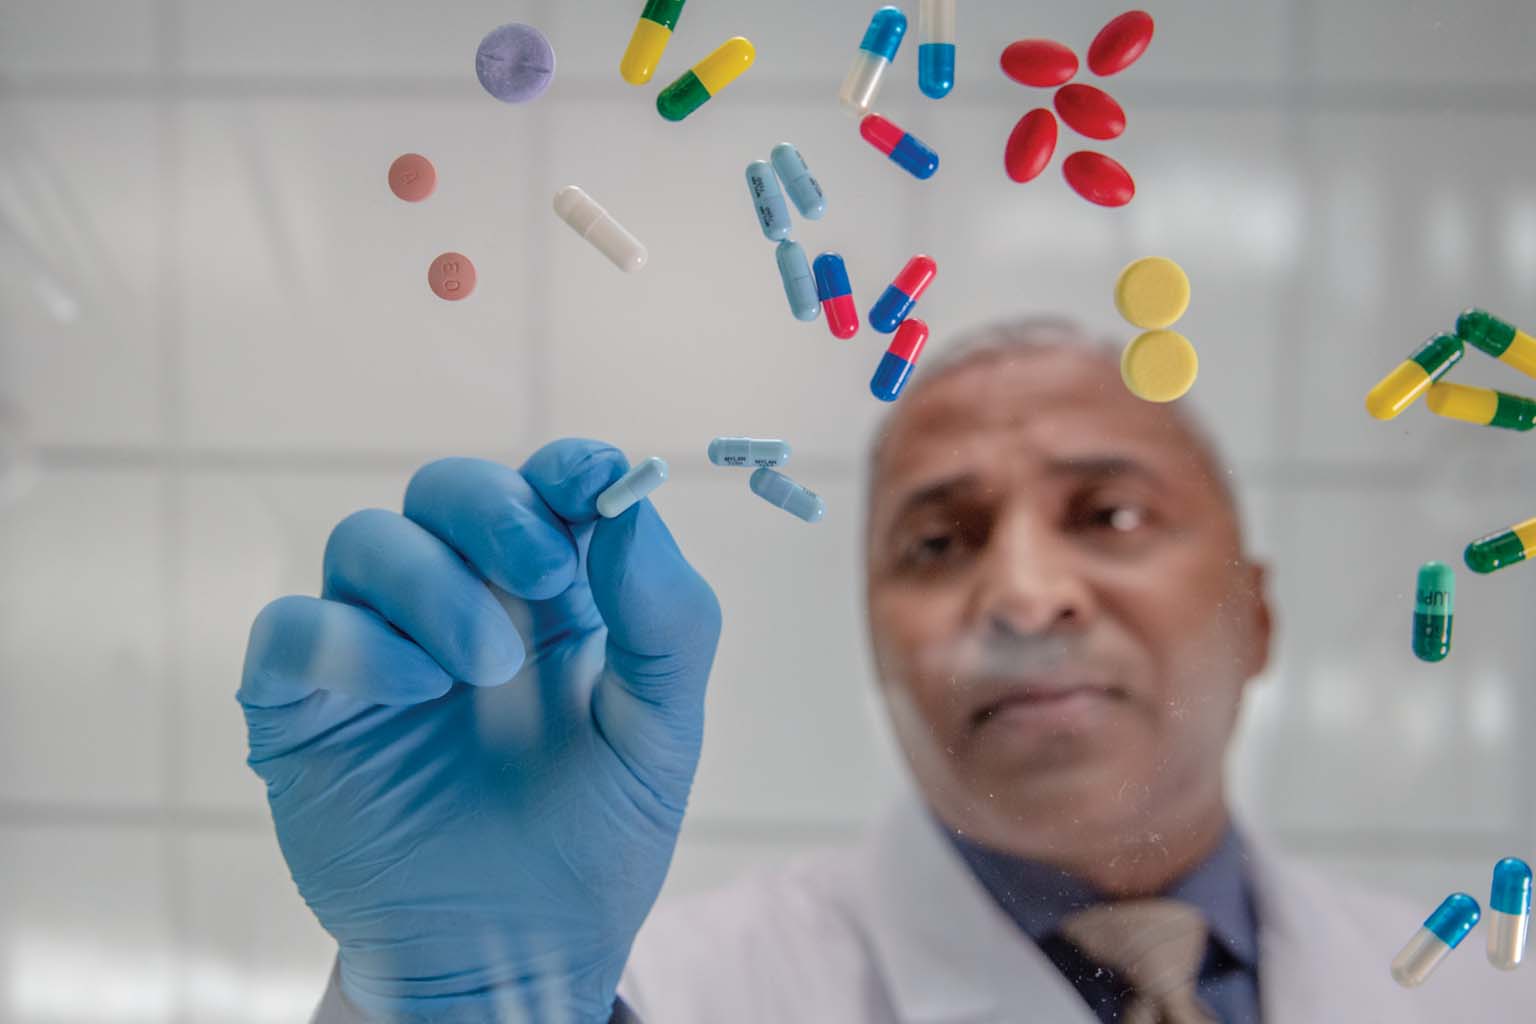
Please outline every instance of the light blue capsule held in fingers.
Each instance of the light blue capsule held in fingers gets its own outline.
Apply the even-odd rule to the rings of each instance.
[[[820,313],[820,304],[815,281],[806,253],[800,243],[786,239],[777,246],[776,259],[789,306],[796,319],[803,321],[814,321]]]
[[[788,238],[792,228],[788,208],[773,169],[767,161],[757,160],[747,165],[745,177],[763,235],[770,240],[779,241]]]
[[[772,149],[770,156],[772,167],[782,182],[784,189],[800,214],[808,220],[818,220],[824,215],[826,208],[824,192],[810,171],[808,165],[796,147],[790,142],[781,142]]]
[[[825,510],[824,502],[818,495],[773,469],[759,468],[750,476],[751,491],[770,503],[809,523],[815,523],[823,517]]]
[[[791,446],[782,440],[743,437],[717,437],[710,442],[707,452],[710,463],[718,466],[741,467],[749,466],[764,467],[775,467],[783,465],[791,458]]]
[[[596,502],[597,511],[603,518],[614,518],[647,496],[667,480],[668,472],[667,462],[658,457],[650,457],[637,465],[598,495]]]

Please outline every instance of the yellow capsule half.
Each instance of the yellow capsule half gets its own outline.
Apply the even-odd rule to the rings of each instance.
[[[1465,347],[1456,336],[1441,334],[1432,338],[1372,388],[1365,398],[1366,409],[1372,417],[1382,420],[1390,420],[1396,417],[1422,394],[1462,356]]]
[[[737,36],[729,39],[692,68],[693,73],[711,96],[716,95],[752,66],[755,59],[755,49],[752,43],[744,37]]]
[[[639,86],[648,83],[656,71],[672,33],[671,29],[652,20],[640,18],[620,64],[621,77],[630,84]]]

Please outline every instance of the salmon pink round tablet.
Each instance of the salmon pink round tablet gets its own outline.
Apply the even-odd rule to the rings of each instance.
[[[445,300],[454,301],[465,298],[473,292],[477,278],[475,267],[466,256],[453,252],[446,252],[434,259],[429,267],[428,278],[429,287],[439,297]]]
[[[1087,63],[1093,73],[1100,76],[1109,76],[1125,69],[1137,60],[1146,50],[1154,34],[1154,21],[1146,11],[1132,10],[1118,16],[1106,24],[1095,37],[1088,50]]]
[[[1134,181],[1128,171],[1116,161],[1102,154],[1090,151],[1078,151],[1068,156],[1063,163],[1063,173],[1069,185],[1083,198],[1102,206],[1115,207],[1126,205],[1133,198],[1135,191]]]
[[[1126,119],[1122,108],[1109,94],[1091,85],[1069,84],[1060,88],[1055,95],[1054,102],[1057,113],[1069,127],[1088,138],[1106,140],[1118,137],[1125,129]]]
[[[1001,67],[1006,75],[1025,86],[1052,87],[1068,82],[1079,68],[1078,58],[1070,48],[1055,41],[1043,39],[1026,39],[1017,41],[1006,47],[1001,56]]]
[[[435,189],[436,179],[435,167],[427,157],[414,153],[407,153],[396,158],[389,168],[388,179],[390,189],[400,199],[410,202],[419,202],[429,197]]]
[[[1038,108],[1028,112],[1019,120],[1010,134],[1005,149],[1005,171],[1012,180],[1022,183],[1032,180],[1044,170],[1053,155],[1058,136],[1056,120],[1048,109]]]

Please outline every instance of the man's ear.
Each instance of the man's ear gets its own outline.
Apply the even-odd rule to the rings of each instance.
[[[1267,668],[1270,658],[1273,627],[1273,622],[1267,587],[1269,574],[1267,565],[1257,562],[1248,562],[1245,567],[1247,578],[1244,589],[1248,597],[1251,619],[1249,642],[1250,654],[1247,676],[1251,679],[1261,674]]]

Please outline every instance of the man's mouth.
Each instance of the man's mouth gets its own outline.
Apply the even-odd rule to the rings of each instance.
[[[1059,719],[1065,722],[1080,714],[1090,713],[1102,705],[1119,703],[1128,699],[1129,695],[1123,688],[1106,683],[1062,680],[1017,680],[988,684],[989,688],[996,687],[998,691],[983,698],[972,715],[971,724],[976,727],[1001,719]]]

